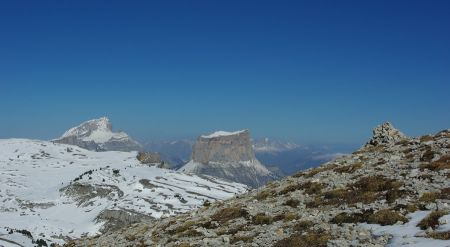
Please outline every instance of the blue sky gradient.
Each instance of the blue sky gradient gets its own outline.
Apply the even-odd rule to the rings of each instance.
[[[450,1],[77,1],[18,1],[0,2],[0,138],[19,137],[46,139],[57,137],[67,129],[85,120],[102,116],[109,116],[114,125],[136,137],[153,139],[190,137],[220,129],[231,130],[247,128],[257,137],[268,136],[303,142],[362,143],[371,135],[370,129],[387,119],[407,134],[413,136],[450,128]]]

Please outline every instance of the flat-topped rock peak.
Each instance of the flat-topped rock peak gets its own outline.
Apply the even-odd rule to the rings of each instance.
[[[213,176],[231,181],[245,184],[252,187],[259,187],[276,178],[276,176],[257,160],[251,142],[249,130],[242,130],[233,132],[218,131],[208,135],[203,135],[199,137],[193,147],[192,160],[180,169],[181,172]]]

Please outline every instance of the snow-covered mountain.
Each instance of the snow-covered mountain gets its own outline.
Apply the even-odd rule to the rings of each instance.
[[[199,137],[193,148],[192,159],[179,170],[185,173],[201,174],[208,175],[248,185],[252,187],[260,187],[268,182],[279,178],[257,160],[251,144],[249,130],[242,130],[233,132],[218,131],[208,135],[204,135]]]
[[[241,184],[222,181],[211,177],[199,177],[141,164],[136,158],[137,152],[120,152],[116,151],[98,152],[89,151],[75,146],[43,141],[23,139],[5,139],[0,141],[0,246],[13,245],[32,246],[31,242],[41,239],[48,243],[62,243],[71,238],[95,234],[106,229],[111,230],[118,226],[188,211],[198,207],[206,201],[222,200],[247,191],[247,187]]]
[[[112,125],[109,119],[103,116],[102,118],[90,120],[68,130],[59,138],[53,141],[57,143],[69,144],[78,146],[89,150],[102,151],[134,151],[142,149],[142,145],[130,137],[124,132],[112,132]]]

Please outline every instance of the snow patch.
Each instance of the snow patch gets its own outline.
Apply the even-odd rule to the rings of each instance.
[[[407,215],[409,221],[404,224],[383,226],[375,224],[368,224],[364,223],[359,225],[372,231],[374,235],[381,235],[388,234],[392,236],[387,247],[405,246],[414,247],[446,247],[450,246],[450,242],[445,240],[439,240],[430,238],[420,237],[418,236],[424,236],[425,232],[418,227],[416,225],[432,211],[418,211]],[[441,218],[441,220],[444,224],[438,227],[437,231],[450,231],[450,215],[446,215]]]
[[[203,135],[200,137],[205,138],[213,138],[225,136],[229,136],[236,135],[246,132],[246,130],[241,130],[232,132],[222,131],[217,131],[209,135]]]

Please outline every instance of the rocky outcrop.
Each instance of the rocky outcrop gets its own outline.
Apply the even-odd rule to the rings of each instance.
[[[137,156],[137,159],[143,164],[160,164],[162,161],[159,153],[145,152],[139,152]]]
[[[159,168],[171,169],[172,168],[170,164],[168,163],[167,163],[161,159],[161,155],[159,153],[147,152],[138,152],[138,154],[136,158],[143,164],[145,164],[151,166],[155,166]]]
[[[113,210],[105,209],[96,217],[96,221],[103,224],[100,232],[104,233],[110,231],[114,231],[126,226],[136,223],[146,221],[151,221],[153,218],[147,215],[133,211],[127,210],[129,211],[123,210]]]
[[[126,229],[92,238],[74,241],[68,246],[97,246],[114,244],[116,246],[144,245],[153,246],[279,246],[373,246],[441,246],[448,245],[449,238],[450,184],[450,130],[445,130],[433,135],[388,142],[390,145],[368,145],[350,155],[338,158],[319,167],[303,171],[279,181],[274,181],[259,189],[223,202],[215,202],[193,212],[148,223],[140,223]],[[377,128],[374,134],[373,140],[400,140],[393,131],[385,128]],[[133,240],[129,242],[127,236],[132,236]],[[386,136],[378,134],[382,131]]]
[[[248,185],[252,187],[259,187],[277,178],[277,177],[258,161],[255,156],[250,139],[250,135],[248,130],[241,130],[243,131],[229,132],[219,131],[209,135],[199,137],[193,148],[192,160],[180,169],[181,172],[212,176]]]
[[[400,141],[405,140],[408,138],[401,132],[395,128],[394,127],[391,123],[387,122],[384,123],[374,128],[373,132],[373,136],[366,145],[376,146],[379,145],[392,145]]]
[[[85,149],[97,151],[134,151],[141,150],[142,146],[136,141],[132,139],[124,132],[112,132],[112,125],[108,118],[103,117],[101,118],[87,121],[76,127],[72,128],[67,131],[58,139],[52,141],[56,143],[75,145]]]

